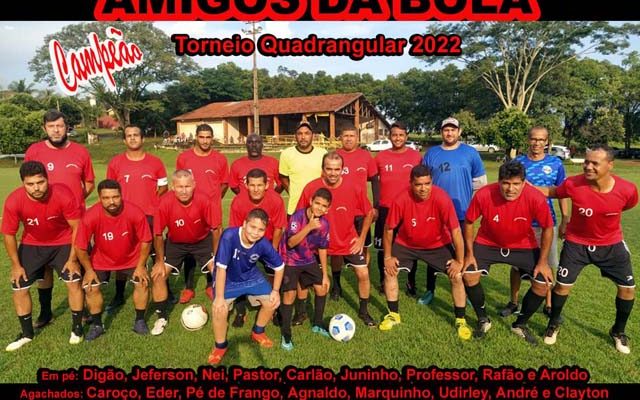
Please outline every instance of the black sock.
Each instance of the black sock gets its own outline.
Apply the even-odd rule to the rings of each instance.
[[[485,298],[483,289],[481,283],[478,283],[477,285],[470,287],[466,287],[467,295],[479,319],[483,318],[487,318],[485,306]]]
[[[293,304],[281,304],[279,308],[282,319],[280,328],[282,336],[284,336],[287,342],[291,341],[291,327],[293,308]]]
[[[388,307],[390,312],[398,313],[399,311],[399,301],[397,300],[395,301],[387,301]]]
[[[82,322],[83,310],[75,311],[71,310],[72,320],[72,330],[75,332],[82,332]]]
[[[43,289],[38,288],[39,302],[41,307],[40,312],[39,320],[46,320],[52,318],[52,307],[51,309],[52,295],[53,287],[49,288]]]
[[[168,299],[156,303],[156,312],[158,313],[158,317],[161,318],[168,319]],[[144,319],[144,310],[142,310],[142,318],[140,319]],[[136,310],[136,314],[137,312],[139,310]],[[137,316],[136,319],[138,319]]]
[[[138,320],[144,320],[145,315],[146,311],[145,309],[139,310],[140,309],[136,309],[135,312],[136,316],[135,317],[136,322]]]
[[[91,314],[91,315],[93,322],[92,324],[95,325],[102,325],[102,321],[101,316],[102,316],[102,312],[99,312],[95,314]]]
[[[634,299],[626,300],[617,297],[615,302],[616,306],[616,316],[615,323],[612,329],[613,333],[623,333],[625,330],[626,324],[631,312],[634,303]]]
[[[206,282],[207,282],[206,286],[208,287],[212,287],[213,283],[213,275],[211,273],[207,273],[206,276]]]
[[[296,315],[299,315],[306,314],[306,303],[307,299],[296,298],[295,303],[294,301],[295,311]]]
[[[369,300],[368,298],[366,299],[360,298],[359,301],[359,314],[364,315],[368,313],[368,304]]]
[[[560,295],[553,291],[552,294],[552,300],[551,315],[550,319],[549,324],[559,325],[560,317],[563,308],[568,298],[568,295]]]
[[[465,307],[458,307],[454,306],[454,312],[455,318],[465,318]]]
[[[430,266],[427,267],[426,287],[427,291],[435,292],[436,282],[436,270]]]
[[[382,250],[378,250],[377,255],[378,266],[379,272],[379,276],[380,286],[384,285],[384,279],[385,275],[384,268],[384,253]]]
[[[410,270],[408,274],[407,281],[408,286],[413,287],[411,288],[416,288],[416,281],[417,265],[414,265],[412,269]],[[414,263],[417,264],[417,263],[418,262]]]
[[[514,324],[515,325],[525,325],[530,318],[538,309],[544,300],[545,300],[546,296],[539,296],[533,292],[531,287],[527,292],[523,298],[521,310]]]
[[[323,319],[326,302],[326,295],[323,296],[315,295],[314,302],[314,325],[320,326],[322,327],[324,322]]]
[[[185,288],[187,289],[194,290],[195,286],[195,261],[188,256],[184,261],[183,265],[184,271],[183,271],[185,282]]]
[[[124,296],[126,284],[126,279],[116,279],[116,289],[115,298],[124,300]]]
[[[234,306],[236,310],[236,314],[239,315],[245,315],[247,311],[247,300],[246,296],[242,296],[234,302]]]
[[[336,289],[341,288],[341,268],[340,270],[334,271],[332,271],[333,285]]]
[[[32,318],[32,314],[28,312],[28,314],[22,316],[18,316],[19,322],[21,327],[22,333],[24,337],[33,338],[34,336],[34,331]]]
[[[219,349],[226,349],[228,346],[228,341],[225,340],[224,342],[220,343],[215,342],[215,347]]]

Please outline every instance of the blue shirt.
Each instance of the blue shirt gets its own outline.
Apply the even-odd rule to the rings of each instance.
[[[445,190],[452,199],[458,220],[463,220],[472,197],[473,193],[473,187],[472,180],[486,174],[482,161],[478,152],[472,147],[464,143],[460,143],[459,147],[453,150],[445,150],[440,146],[435,146],[430,148],[423,158],[422,164],[430,168],[432,172],[433,183],[439,187]]]
[[[526,180],[536,186],[559,186],[566,178],[565,170],[561,160],[557,157],[546,154],[542,160],[535,161],[530,159],[527,155],[519,155],[514,159],[524,165],[526,172]],[[554,224],[557,225],[557,219],[551,198],[547,198],[547,202],[551,212]],[[533,221],[533,226],[538,226],[537,221]]]
[[[271,266],[275,270],[283,269],[284,265],[281,258],[268,240],[264,237],[249,247],[245,247],[240,241],[241,227],[227,228],[223,233],[221,237],[215,259],[217,268],[226,269],[225,298],[227,298],[227,293],[240,289],[259,285],[266,282],[265,277],[256,265],[257,261],[261,259]]]

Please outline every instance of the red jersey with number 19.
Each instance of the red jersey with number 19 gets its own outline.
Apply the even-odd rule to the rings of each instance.
[[[380,181],[380,198],[379,205],[385,207],[390,207],[396,197],[404,190],[410,187],[410,173],[413,167],[421,163],[422,158],[419,152],[410,148],[406,148],[405,152],[394,152],[391,150],[386,150],[381,152],[376,156],[375,160]]]
[[[508,249],[533,249],[539,247],[531,224],[535,219],[542,228],[554,227],[553,221],[544,195],[530,185],[525,184],[520,195],[516,200],[508,201],[501,195],[500,183],[493,183],[483,187],[476,192],[466,213],[466,221],[473,222],[482,217],[480,228],[474,242],[484,245]]]
[[[270,242],[273,238],[274,230],[278,228],[284,229],[287,225],[286,214],[282,197],[273,190],[267,190],[264,197],[260,203],[255,203],[251,200],[247,191],[245,190],[236,195],[232,201],[229,217],[229,227],[241,227],[250,211],[256,208],[261,208],[266,212],[269,218],[269,223],[266,229],[265,236]]]
[[[198,156],[192,148],[179,154],[176,161],[176,170],[183,169],[190,170],[195,178],[197,191],[205,195],[210,198],[221,198],[220,184],[228,183],[228,178],[229,172],[228,167],[228,163],[224,155],[213,149],[210,154],[206,156]]]
[[[80,212],[73,194],[67,186],[62,184],[49,184],[48,193],[44,201],[38,201],[30,198],[23,187],[14,190],[5,201],[1,230],[3,234],[14,235],[18,232],[21,221],[24,228],[21,240],[22,244],[41,246],[57,246],[71,243],[72,235],[72,230],[66,221],[80,219]]]
[[[123,201],[123,210],[116,216],[112,216],[107,213],[99,202],[88,209],[81,222],[76,237],[75,244],[79,249],[87,250],[92,238],[94,243],[90,258],[94,270],[106,270],[111,271],[135,268],[139,260],[141,244],[143,242],[150,242],[152,238],[145,214],[142,209],[132,203]]]
[[[606,246],[618,243],[624,239],[621,227],[621,215],[623,211],[633,208],[638,202],[638,191],[634,184],[617,176],[612,175],[615,181],[613,189],[607,193],[594,192],[583,175],[569,177],[556,189],[557,198],[572,198],[572,215],[566,231],[566,239],[572,242],[584,245]]]
[[[161,200],[158,210],[154,216],[154,235],[162,235],[165,229],[168,228],[168,237],[175,243],[196,243],[206,238],[213,229],[221,225],[221,210],[220,201],[209,199],[203,194],[199,193],[194,193],[192,200],[188,205],[184,205],[179,201],[174,192],[169,192]]]
[[[238,188],[241,192],[246,191],[245,183],[245,179],[248,172],[253,169],[261,169],[267,174],[267,189],[274,189],[281,184],[279,173],[279,163],[277,159],[269,156],[263,155],[259,160],[252,160],[247,156],[236,159],[231,165],[229,179],[229,186],[232,190]]]

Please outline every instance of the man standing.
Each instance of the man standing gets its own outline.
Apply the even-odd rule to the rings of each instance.
[[[551,316],[545,334],[544,343],[551,345],[555,343],[560,324],[560,316],[569,294],[583,268],[589,264],[593,264],[599,268],[603,276],[612,280],[617,287],[615,322],[609,332],[618,351],[624,354],[630,353],[629,340],[624,331],[633,306],[635,295],[635,282],[628,248],[623,239],[621,224],[621,216],[623,211],[633,208],[638,202],[638,194],[636,186],[630,182],[612,174],[614,157],[611,148],[605,145],[596,145],[587,151],[583,167],[584,174],[567,178],[559,187],[539,188],[551,197],[572,199],[572,215],[568,224],[557,274],[557,284],[553,290]]]
[[[389,330],[401,322],[398,303],[398,273],[400,269],[409,270],[414,268],[417,260],[422,260],[439,272],[447,274],[451,283],[454,306],[455,324],[459,338],[469,340],[473,334],[465,319],[465,295],[462,272],[464,258],[462,232],[452,202],[445,192],[432,184],[431,172],[424,165],[416,165],[411,171],[410,180],[411,188],[398,196],[392,204],[387,219],[383,243],[385,255],[385,289],[389,312],[379,326],[380,330]],[[392,244],[395,229],[398,235]]]
[[[363,252],[366,232],[368,232],[373,219],[373,210],[365,192],[358,186],[348,184],[342,177],[343,164],[341,156],[335,152],[324,155],[322,164],[323,168],[322,177],[314,180],[306,185],[300,197],[298,209],[307,208],[317,190],[321,188],[327,188],[331,193],[332,197],[331,206],[327,214],[330,230],[330,236],[328,252],[332,259],[332,274],[336,278],[334,284],[337,285],[343,264],[353,267],[358,281],[359,307],[358,317],[368,326],[372,327],[377,325],[368,312],[368,307],[370,291],[370,283],[369,274]],[[354,226],[353,222],[356,215],[364,215],[362,232],[358,235]]]
[[[520,155],[514,159],[524,165],[526,172],[526,180],[536,186],[559,186],[566,178],[565,171],[561,159],[545,153],[545,146],[549,144],[549,134],[546,128],[538,125],[529,130],[528,135],[529,147],[526,155]],[[552,199],[548,199],[548,204],[554,224],[554,232],[548,262],[552,268],[558,268],[558,236],[564,237],[569,216],[569,199],[559,199],[559,204],[562,218],[559,229]],[[513,268],[510,273],[511,300],[500,312],[501,317],[507,317],[518,310],[518,294],[521,281],[519,272]],[[551,304],[551,291],[547,291],[544,313],[550,316]],[[542,230],[536,221],[532,221],[536,237],[539,243]]]
[[[132,203],[123,201],[120,186],[116,181],[106,179],[98,185],[99,202],[88,209],[81,222],[75,242],[79,260],[85,268],[83,283],[85,290],[87,304],[92,320],[86,340],[95,340],[105,332],[102,322],[103,299],[100,286],[109,282],[111,272],[119,272],[125,274],[134,284],[133,298],[135,309],[135,318],[133,329],[137,334],[144,335],[148,333],[148,328],[144,319],[148,298],[148,287],[149,279],[146,269],[146,261],[149,255],[151,235],[144,211]],[[89,256],[88,249],[91,242],[93,247]]]
[[[93,191],[95,177],[90,155],[85,147],[69,140],[67,135],[68,125],[64,114],[56,110],[50,110],[43,116],[43,129],[48,137],[44,140],[33,144],[25,152],[25,161],[39,161],[46,167],[49,183],[60,183],[66,185],[71,191],[82,215],[85,210],[85,199]],[[51,305],[53,282],[53,269],[46,267],[43,279],[38,285],[39,300],[41,308],[40,314],[34,324],[35,328],[42,328],[52,321],[52,312]]]
[[[168,189],[168,183],[166,170],[161,160],[157,157],[144,151],[144,136],[142,130],[137,125],[129,125],[124,128],[123,139],[126,148],[125,152],[114,157],[108,164],[106,178],[116,180],[122,188],[122,197],[124,201],[133,203],[142,209],[146,216],[151,229],[153,230],[153,218],[160,202],[160,198]],[[124,304],[124,294],[126,282],[126,277],[116,274],[116,294],[106,309],[107,313],[112,311]]]
[[[474,191],[487,184],[486,173],[481,159],[477,150],[467,144],[460,142],[461,130],[458,120],[452,117],[447,117],[441,124],[442,145],[431,147],[424,157],[422,163],[431,169],[433,176],[433,183],[447,192],[453,202],[460,225],[463,225],[466,213]],[[427,273],[427,292],[418,300],[419,304],[428,305],[433,301],[436,282],[435,271],[428,268]],[[415,291],[415,275],[409,278],[411,288]]]
[[[194,192],[196,186],[192,174],[187,170],[178,170],[172,174],[172,182],[173,192],[162,198],[154,218],[154,246],[156,250],[156,259],[151,274],[153,283],[152,296],[159,314],[151,332],[152,336],[162,334],[168,322],[167,285],[167,278],[172,269],[178,273],[187,255],[193,257],[200,266],[205,268],[213,262],[213,256],[217,249],[219,238],[218,234],[221,223],[221,205],[214,203],[203,194]],[[168,231],[166,242],[163,236],[165,229]]]
[[[228,164],[226,158],[219,152],[213,149],[213,129],[207,123],[196,126],[196,140],[193,148],[183,152],[178,156],[176,163],[176,170],[185,169],[192,173],[198,186],[198,191],[211,199],[218,205],[224,197],[228,187]],[[181,292],[180,303],[187,303],[195,296],[194,287],[194,278],[195,262],[189,257],[184,270],[186,288]],[[207,280],[206,295],[213,300],[212,276],[210,272],[206,274]]]
[[[481,275],[488,275],[491,265],[499,263],[511,265],[518,269],[521,275],[531,279],[531,286],[524,297],[522,309],[511,328],[512,332],[521,337],[531,344],[536,344],[537,340],[525,325],[543,301],[546,293],[553,280],[552,273],[548,263],[548,256],[553,234],[553,223],[545,198],[531,186],[525,183],[525,169],[519,162],[512,161],[502,165],[499,170],[499,181],[484,187],[477,192],[469,205],[464,226],[465,258],[463,277],[469,299],[478,317],[477,335],[482,336],[492,327],[486,312],[484,291],[480,282]],[[531,224],[536,219],[542,229],[542,236],[539,248]],[[474,242],[474,223],[478,218],[482,218],[477,236]]]
[[[68,291],[68,300],[72,315],[72,331],[69,344],[78,344],[83,340],[82,320],[83,294],[80,284],[81,276],[74,249],[71,244],[75,236],[80,216],[80,212],[72,192],[63,184],[48,184],[47,171],[42,163],[35,161],[27,161],[20,167],[20,175],[23,185],[11,193],[5,201],[1,229],[4,236],[4,242],[11,264],[11,279],[14,305],[21,327],[21,332],[14,341],[6,347],[6,351],[15,351],[33,339],[34,333],[31,314],[32,304],[29,289],[36,280],[43,278],[45,266],[51,265],[66,284]],[[21,222],[23,226],[22,238],[18,247],[16,237]]]
[[[279,164],[278,160],[272,157],[262,154],[263,148],[263,141],[262,136],[252,133],[247,136],[246,143],[247,155],[237,159],[231,164],[229,180],[229,187],[236,195],[245,188],[246,176],[249,171],[255,169],[260,169],[266,173],[267,179],[266,189],[274,189],[279,194],[283,189],[280,179],[279,172]]]

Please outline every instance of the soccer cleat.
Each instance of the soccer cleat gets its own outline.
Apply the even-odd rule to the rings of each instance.
[[[52,315],[46,315],[46,316],[41,314],[37,319],[33,325],[35,329],[41,329],[52,323],[55,320]]]
[[[408,296],[412,297],[416,297],[417,295],[417,291],[415,285],[407,281],[406,284],[406,291]]]
[[[518,312],[518,304],[513,302],[509,301],[499,313],[500,317],[507,317],[513,314],[519,313]]]
[[[434,292],[432,291],[427,291],[423,296],[418,299],[418,304],[423,305],[428,305],[432,303],[434,298]]]
[[[549,324],[546,329],[545,331],[545,335],[543,340],[545,344],[550,345],[552,345],[556,343],[558,331],[559,331],[559,327],[560,326],[556,325]]]
[[[390,312],[384,317],[383,321],[379,324],[379,329],[383,331],[387,331],[392,329],[395,325],[397,325],[401,323],[401,318],[399,313],[394,312]]]
[[[538,344],[538,340],[537,339],[526,326],[522,325],[517,325],[513,324],[511,328],[511,331],[515,334],[525,339],[528,343],[532,345],[536,345]]]
[[[363,313],[365,314],[360,313],[359,312],[358,317],[363,321],[366,326],[371,327],[375,327],[376,325],[376,323],[374,319],[370,316],[368,312]]]
[[[330,337],[330,335],[328,331],[324,328],[318,325],[313,325],[311,329],[312,332],[320,335],[326,337]]]
[[[632,351],[629,346],[629,339],[627,335],[623,332],[614,333],[611,329],[609,334],[614,341],[615,345],[617,351],[624,354],[628,354]]]
[[[492,326],[491,321],[487,318],[486,317],[478,320],[478,324],[475,333],[474,331],[476,338],[480,338],[484,337],[486,333],[490,330]]]
[[[100,336],[105,333],[104,327],[102,324],[98,325],[99,324],[95,324],[90,326],[89,330],[85,338],[87,341],[91,341],[96,339]]]
[[[205,289],[205,292],[208,298],[212,301],[213,301],[214,294],[213,291],[213,287],[209,286]]]
[[[243,327],[247,319],[247,315],[246,313],[244,314],[236,314],[236,315],[232,323],[232,326],[235,328],[239,328]],[[275,321],[275,316],[274,319]]]
[[[252,331],[251,335],[251,339],[260,345],[260,347],[266,348],[270,348],[274,345],[273,344],[272,340],[263,332],[263,333],[258,334],[253,331]]]
[[[155,322],[153,327],[151,331],[151,335],[158,336],[156,335],[161,335],[164,331],[168,323],[167,319],[163,318],[158,318]]]
[[[473,334],[471,327],[468,325],[465,318],[456,318],[455,325],[455,326],[457,330],[458,337],[463,340],[470,340]]]
[[[180,304],[185,304],[190,302],[195,296],[195,292],[191,289],[183,289],[181,293],[179,301]]]
[[[341,287],[336,285],[331,288],[330,299],[334,301],[338,301],[342,295],[342,291]]]
[[[69,344],[73,345],[80,344],[84,339],[82,332],[78,332],[79,334],[75,333],[77,332],[72,331],[69,340]]]
[[[209,355],[207,360],[208,364],[215,365],[219,364],[224,356],[227,350],[227,348],[226,347],[221,349],[219,348],[214,347]]]
[[[133,330],[136,333],[140,335],[145,335],[149,333],[149,331],[148,327],[146,323],[143,319],[139,319],[134,321]]]
[[[11,351],[15,351],[17,350],[26,344],[32,341],[34,339],[24,336],[21,332],[12,343],[8,344],[5,350],[10,352]]]
[[[109,314],[113,313],[119,308],[125,304],[125,302],[124,298],[120,297],[114,297],[107,307],[105,308],[105,312]]]
[[[281,343],[280,345],[283,350],[288,351],[292,351],[294,347],[292,340],[287,342],[284,336],[282,337],[281,338]]]
[[[303,324],[304,322],[308,317],[305,311],[301,313],[296,313],[293,318],[291,323],[293,327],[294,326],[299,326]]]

